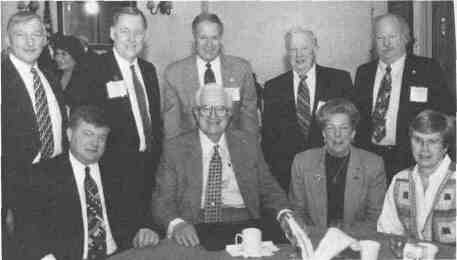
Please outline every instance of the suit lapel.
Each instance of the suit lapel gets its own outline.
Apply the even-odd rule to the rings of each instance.
[[[314,224],[326,227],[327,223],[327,214],[328,210],[327,206],[328,202],[327,193],[325,165],[325,149],[321,149],[320,154],[315,166],[315,171],[308,177],[312,179],[308,183],[312,184],[309,188],[311,192],[311,197],[314,198],[314,207],[312,207],[311,213],[314,217],[313,216],[313,221],[318,222]]]
[[[138,63],[143,79],[149,105],[149,108],[153,107],[153,97],[157,96],[153,88],[153,72],[146,69],[145,65],[142,60],[138,59]]]
[[[374,93],[374,83],[379,60],[377,60],[371,63],[370,64],[368,70],[367,82],[366,87],[368,88],[367,92],[371,94],[369,96],[370,100],[371,101],[366,103],[370,106],[368,107],[367,108],[368,114],[372,115],[371,114],[371,112],[373,108],[373,101],[372,103],[373,97],[377,95],[377,93]]]
[[[354,215],[357,209],[357,205],[359,205],[360,194],[364,176],[361,175],[360,172],[361,165],[360,156],[356,150],[352,146],[351,149],[350,156],[347,170],[346,181],[344,199],[344,223],[350,223],[354,219]]]
[[[400,104],[398,113],[397,118],[397,122],[401,122],[406,119],[409,120],[408,116],[409,104],[410,89],[408,87],[408,83],[413,69],[413,65],[411,61],[411,57],[410,56],[406,56],[403,73],[400,94]],[[400,136],[399,135],[402,131],[401,127],[404,127],[404,124],[401,124],[397,123],[396,136],[396,140],[400,140]]]
[[[111,75],[111,81],[116,81],[123,80],[122,74],[119,66],[116,59],[115,58],[113,51],[110,51],[108,55],[107,56],[108,61],[105,65],[109,67],[109,71]]]
[[[322,67],[316,64],[316,68],[315,85],[315,89],[314,102],[312,112],[312,123],[314,120],[319,100],[322,95],[325,91],[324,88],[325,88],[325,84],[323,84],[323,77],[321,76],[322,72]]]
[[[202,151],[198,131],[194,131],[187,143],[186,148],[184,152],[183,158],[186,158],[185,163],[188,175],[189,176],[185,176],[188,180],[189,186],[190,184],[189,190],[192,192],[190,201],[192,205],[190,205],[193,212],[193,216],[197,217],[199,213],[201,204],[201,199],[203,187],[203,174],[202,155]]]

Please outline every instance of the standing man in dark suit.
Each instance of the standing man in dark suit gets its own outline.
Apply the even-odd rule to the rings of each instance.
[[[19,231],[23,240],[23,259],[55,259],[59,260],[102,259],[113,253],[133,247],[140,247],[157,244],[159,240],[158,234],[152,230],[156,227],[151,222],[150,210],[141,208],[139,190],[136,185],[143,180],[138,179],[139,175],[130,173],[137,170],[135,165],[129,164],[124,160],[113,162],[100,161],[105,150],[105,144],[110,130],[105,117],[99,108],[92,106],[81,106],[72,111],[67,134],[70,144],[70,148],[68,152],[34,166],[31,181],[29,213],[26,224]]]
[[[322,134],[315,117],[316,112],[320,106],[330,99],[338,97],[348,97],[353,88],[349,72],[321,66],[316,64],[316,52],[318,48],[317,40],[313,32],[299,28],[293,28],[285,35],[285,42],[288,57],[292,70],[266,82],[263,95],[264,101],[264,109],[262,119],[262,146],[265,158],[271,168],[273,174],[278,180],[281,186],[287,191],[289,187],[291,167],[295,154],[310,148],[322,145]]]
[[[164,120],[165,138],[171,138],[198,128],[192,113],[192,108],[195,104],[194,96],[199,87],[209,83],[216,83],[224,87],[226,91],[230,92],[234,102],[232,128],[258,134],[257,98],[251,66],[249,62],[241,58],[222,54],[222,46],[223,24],[217,15],[209,13],[202,13],[195,17],[192,23],[192,29],[194,40],[195,54],[171,64],[165,69],[164,108],[163,114]]]
[[[146,20],[142,12],[136,8],[126,7],[118,10],[113,17],[113,22],[110,31],[113,42],[113,50],[100,56],[99,61],[94,64],[91,69],[95,83],[92,92],[80,94],[86,94],[86,100],[102,106],[107,114],[107,118],[111,127],[111,133],[107,142],[107,156],[115,160],[133,160],[140,169],[139,173],[143,175],[144,206],[149,208],[154,178],[154,174],[160,156],[162,143],[162,122],[160,110],[160,97],[158,81],[154,65],[138,57],[143,47],[147,26]]]
[[[368,150],[375,152],[384,158],[388,183],[395,173],[410,166],[414,163],[410,149],[410,141],[408,137],[408,127],[411,121],[421,111],[425,109],[432,109],[449,114],[455,112],[455,101],[445,84],[443,73],[438,63],[431,59],[412,55],[406,53],[406,47],[410,40],[410,31],[407,23],[402,17],[389,13],[375,18],[374,25],[374,43],[379,59],[362,65],[357,70],[355,80],[354,101],[361,113],[361,119],[356,137],[356,143]]]
[[[2,57],[2,178],[3,195],[2,220],[4,230],[11,234],[14,228],[14,219],[19,226],[20,214],[19,207],[24,205],[20,201],[28,179],[28,173],[32,165],[60,154],[63,148],[63,139],[62,124],[66,121],[63,104],[63,98],[60,85],[55,76],[45,68],[38,67],[37,61],[46,43],[46,32],[40,16],[33,13],[21,11],[15,14],[8,20],[6,41],[8,48],[7,54]]]

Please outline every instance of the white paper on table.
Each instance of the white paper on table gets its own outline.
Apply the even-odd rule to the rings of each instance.
[[[274,245],[272,241],[263,241],[261,245],[261,255],[255,257],[272,256],[275,252],[280,251],[278,247]],[[246,255],[242,248],[242,244],[233,244],[231,245],[226,245],[226,250],[232,257],[236,257],[243,256],[244,258],[249,257],[254,257]]]
[[[312,260],[329,260],[336,256],[341,252],[352,244],[358,242],[356,240],[337,228],[331,228],[328,229],[326,234],[321,240],[316,250],[315,250]]]
[[[297,240],[297,244],[300,248],[301,249],[302,259],[305,260],[311,259],[314,253],[313,245],[312,245],[311,241],[307,235],[304,231],[298,224],[294,218],[287,215],[286,219],[288,223],[291,230],[292,234],[296,239]]]

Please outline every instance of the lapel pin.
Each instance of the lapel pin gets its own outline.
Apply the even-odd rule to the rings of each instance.
[[[315,181],[320,181],[322,177],[320,174],[316,174],[315,176],[314,174],[314,178],[317,180]]]
[[[358,176],[354,176],[353,179],[356,180],[360,179],[360,177]]]
[[[417,71],[413,69],[412,72],[413,75],[416,75],[417,72],[415,72]]]
[[[235,79],[232,77],[230,77],[229,80],[229,82],[235,82]]]

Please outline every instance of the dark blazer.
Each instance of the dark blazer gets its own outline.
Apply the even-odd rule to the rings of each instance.
[[[346,178],[344,201],[344,224],[352,225],[357,228],[363,226],[376,231],[376,223],[382,208],[386,186],[386,177],[382,158],[374,154],[352,146],[351,149]],[[292,168],[292,177],[291,188],[289,192],[289,198],[297,215],[303,218],[308,225],[314,225],[320,228],[327,228],[327,215],[328,209],[325,158],[325,150],[321,148],[314,148],[297,154],[294,160]]]
[[[24,259],[38,259],[52,252],[57,259],[78,260],[82,259],[84,236],[83,224],[80,200],[68,153],[65,153],[57,157],[39,164],[33,168],[33,175],[31,179],[31,188],[28,194],[28,200],[29,212],[27,222],[19,232],[23,247]],[[111,161],[101,160],[99,164],[107,214],[112,234],[119,251],[132,247],[132,240],[139,229],[147,227],[157,231],[156,227],[151,221],[150,210],[140,207],[137,202],[140,196],[138,185],[141,181],[136,174],[125,174],[135,170],[133,166],[121,161]]]
[[[13,204],[13,200],[19,196],[21,188],[26,181],[26,174],[32,165],[32,162],[38,153],[41,145],[36,118],[32,102],[27,92],[25,84],[20,75],[7,54],[2,57],[2,95],[1,99],[2,117],[2,183],[7,187],[3,191],[4,196],[6,190],[6,200]],[[53,91],[60,108],[60,112],[63,120],[62,134],[63,146],[66,145],[66,136],[64,133],[64,127],[67,121],[66,116],[65,109],[63,105],[63,96],[60,84],[55,75],[45,68],[39,67],[48,81]],[[14,207],[10,203],[8,206]]]
[[[166,229],[170,221],[176,218],[181,218],[192,224],[198,223],[201,201],[203,177],[202,152],[198,131],[196,130],[166,141],[164,153],[157,175],[157,187],[153,199],[153,214],[158,223]],[[236,130],[226,132],[226,140],[238,186],[246,207],[253,219],[260,219],[261,209],[272,209],[276,214],[282,209],[290,207],[286,195],[272,176],[264,160],[256,135]]]
[[[444,76],[439,64],[432,59],[411,55],[407,55],[405,62],[401,87],[400,100],[397,122],[396,137],[398,149],[398,155],[403,158],[410,157],[404,161],[407,168],[412,160],[410,149],[410,141],[408,135],[408,129],[410,122],[414,119],[417,114],[425,109],[432,109],[443,112],[447,114],[455,114],[456,104],[446,85]],[[357,106],[361,114],[361,118],[355,139],[358,145],[370,150],[372,130],[372,121],[371,112],[373,108],[373,87],[378,64],[378,60],[376,60],[359,66],[356,73],[354,95],[353,99]],[[414,102],[410,100],[410,91],[412,86],[423,87],[427,89],[427,102]]]
[[[349,72],[316,65],[316,88],[309,137],[305,140],[297,120],[296,109],[293,86],[293,70],[289,71],[277,77],[266,82],[263,95],[264,101],[264,109],[262,117],[262,146],[265,158],[272,170],[273,175],[277,178],[284,189],[288,191],[290,179],[290,168],[295,154],[312,147],[321,146],[323,141],[321,131],[315,118],[319,102],[324,102],[337,97],[349,97],[352,90],[352,84]]]

